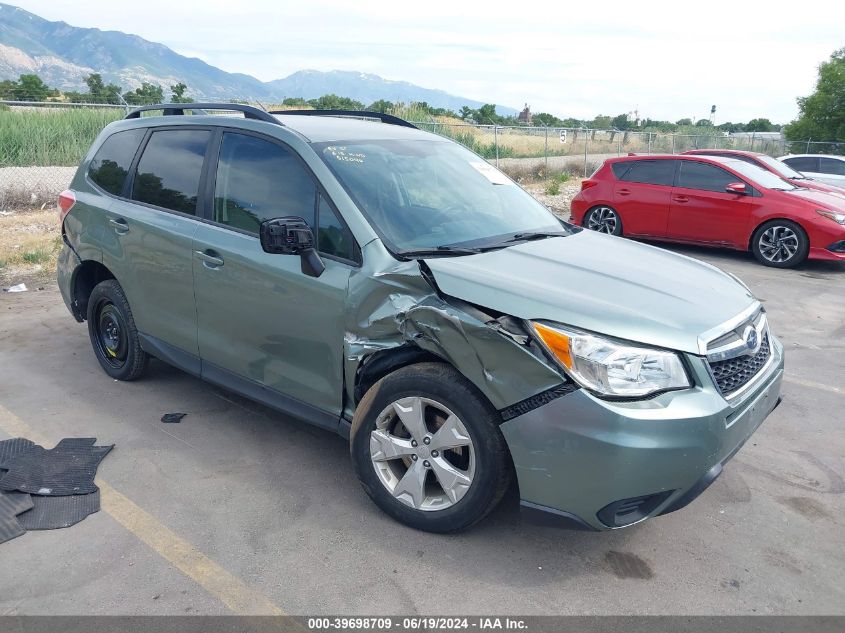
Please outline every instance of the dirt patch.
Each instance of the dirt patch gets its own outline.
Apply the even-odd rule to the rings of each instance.
[[[61,247],[61,238],[56,210],[51,209],[30,211],[5,211],[0,214],[0,284],[3,288],[20,283],[25,283],[29,286],[37,286],[55,277],[56,259]]]

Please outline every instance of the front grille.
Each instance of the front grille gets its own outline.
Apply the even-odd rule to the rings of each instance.
[[[709,365],[716,384],[723,396],[727,396],[737,391],[750,381],[766,364],[770,356],[771,352],[768,332],[763,338],[759,351],[754,355],[741,356],[721,361],[710,361]]]

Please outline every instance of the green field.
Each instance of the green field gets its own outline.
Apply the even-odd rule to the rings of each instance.
[[[78,164],[99,132],[109,123],[124,116],[122,109],[77,109],[57,110],[44,108],[36,110],[0,110],[0,167],[17,166],[72,166]]]

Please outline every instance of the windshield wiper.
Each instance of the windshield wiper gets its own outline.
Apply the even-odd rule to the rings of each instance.
[[[482,250],[474,248],[450,246],[446,245],[442,245],[435,248],[397,251],[399,256],[411,258],[439,256],[458,256],[480,254]]]
[[[509,239],[505,240],[506,243],[525,241],[531,241],[555,237],[566,236],[569,234],[565,232],[542,231],[537,232],[516,233]]]

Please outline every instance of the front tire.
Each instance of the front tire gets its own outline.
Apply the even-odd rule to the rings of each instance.
[[[112,378],[123,381],[131,381],[141,376],[148,362],[148,355],[143,351],[129,304],[122,289],[116,280],[112,279],[99,283],[92,291],[88,301],[87,312],[87,320],[89,335],[96,357],[104,371]]]
[[[809,240],[805,232],[797,223],[787,220],[773,220],[763,224],[754,232],[751,242],[751,250],[758,261],[764,265],[779,268],[791,268],[799,265],[806,260],[809,250]]]
[[[442,363],[421,363],[402,368],[382,378],[365,394],[357,408],[351,431],[350,450],[356,473],[365,491],[380,508],[393,518],[416,529],[439,533],[451,532],[469,527],[482,519],[495,508],[510,485],[512,474],[510,455],[499,427],[499,414],[468,380],[452,367]]]
[[[622,222],[616,210],[609,206],[603,205],[591,208],[585,215],[583,221],[583,226],[587,229],[602,233],[618,236],[622,236]]]

